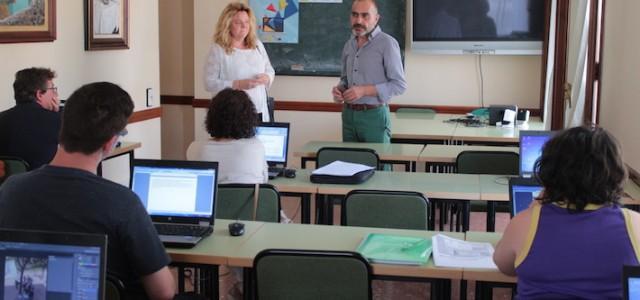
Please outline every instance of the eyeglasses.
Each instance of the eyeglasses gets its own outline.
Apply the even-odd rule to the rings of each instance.
[[[54,86],[50,87],[48,87],[47,90],[51,90],[56,93],[58,92],[58,87]]]

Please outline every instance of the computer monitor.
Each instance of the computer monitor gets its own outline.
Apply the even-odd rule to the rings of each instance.
[[[64,233],[36,231],[0,229],[0,271],[5,282],[0,287],[4,299],[104,299],[107,235]]]
[[[267,163],[271,166],[280,166],[286,167],[287,162],[289,138],[290,124],[288,123],[261,123],[256,129],[256,137],[261,140],[264,145]]]
[[[640,300],[640,266],[623,266],[623,299],[628,300]]]
[[[510,204],[511,208],[510,211],[512,217],[529,207],[534,199],[536,199],[543,188],[535,179],[531,178],[509,178],[509,190]]]
[[[532,177],[535,171],[534,166],[536,161],[541,155],[543,146],[553,135],[553,131],[532,131],[522,130],[519,131],[520,151],[520,167],[519,173],[521,177],[527,178]]]

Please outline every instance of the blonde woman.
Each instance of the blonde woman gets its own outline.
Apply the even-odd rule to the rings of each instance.
[[[246,4],[235,2],[227,5],[218,19],[213,40],[205,67],[204,78],[206,90],[215,95],[226,87],[245,91],[253,102],[258,113],[262,115],[262,121],[266,122],[270,121],[268,111],[266,91],[273,81],[275,73],[271,65],[264,46],[257,38],[255,17],[251,9]]]

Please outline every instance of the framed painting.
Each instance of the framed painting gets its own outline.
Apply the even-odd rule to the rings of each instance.
[[[56,39],[56,0],[0,0],[0,43],[46,42],[50,42]]]
[[[129,0],[85,0],[86,13],[85,22],[85,50],[99,50],[128,49],[129,21]]]

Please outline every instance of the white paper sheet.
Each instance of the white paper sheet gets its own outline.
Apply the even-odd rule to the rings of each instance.
[[[471,268],[490,269],[497,269],[492,257],[494,252],[494,248],[490,243],[470,242],[449,237],[441,234],[438,234],[432,237],[434,264],[438,267]]]
[[[312,174],[317,175],[347,176],[352,176],[357,173],[367,170],[375,169],[372,167],[360,164],[350,163],[337,160],[325,166],[320,168],[313,171]]]

